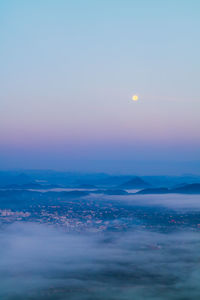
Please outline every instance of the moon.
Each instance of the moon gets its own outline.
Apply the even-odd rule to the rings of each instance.
[[[138,95],[133,95],[132,98],[133,101],[138,101],[139,97],[138,99]]]

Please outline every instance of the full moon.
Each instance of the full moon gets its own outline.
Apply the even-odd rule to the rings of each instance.
[[[132,98],[133,101],[138,101],[138,96],[137,95],[133,95]]]

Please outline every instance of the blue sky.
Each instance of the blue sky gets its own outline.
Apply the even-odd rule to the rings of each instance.
[[[170,0],[166,1],[144,0],[70,1],[32,0],[26,1],[2,0],[0,4],[0,78],[1,82],[0,97],[0,142],[0,168],[45,168],[87,170],[97,171],[101,170],[130,172],[135,167],[136,172],[154,172],[153,165],[163,166],[163,172],[179,172],[181,162],[183,171],[197,172],[195,165],[200,159],[200,124],[199,111],[200,43],[199,36],[200,32],[199,1]],[[139,101],[133,102],[131,98],[133,94],[139,94]]]

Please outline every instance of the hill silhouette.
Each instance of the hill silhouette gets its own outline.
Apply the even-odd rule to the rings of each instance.
[[[187,184],[183,186],[175,188],[169,189],[164,187],[162,188],[149,188],[141,190],[142,191],[137,192],[137,194],[163,194],[172,193],[189,194],[200,194],[200,183],[195,183],[193,184]]]
[[[146,188],[152,186],[141,178],[139,177],[135,177],[130,180],[120,185],[120,188],[131,189]]]

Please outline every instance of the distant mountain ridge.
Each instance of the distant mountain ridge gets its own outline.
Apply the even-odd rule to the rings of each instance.
[[[31,183],[21,184],[11,184],[3,186],[3,188],[10,189],[25,189],[23,190],[30,189],[50,189],[59,188],[62,186],[55,184],[42,184],[35,182],[29,182]]]
[[[168,188],[162,187],[164,188],[150,188],[144,189],[136,193],[137,194],[167,194],[171,193],[188,194],[200,194],[200,183],[194,183],[192,184],[187,184],[183,186],[175,188],[170,189]]]
[[[137,176],[128,181],[124,183],[119,186],[120,188],[129,189],[135,189],[140,188],[138,189],[145,188],[152,186],[147,182],[145,181],[141,178]]]
[[[31,177],[24,173],[16,174],[11,174],[8,172],[1,172],[0,175],[0,186],[16,184],[16,185],[27,184],[34,181]]]

